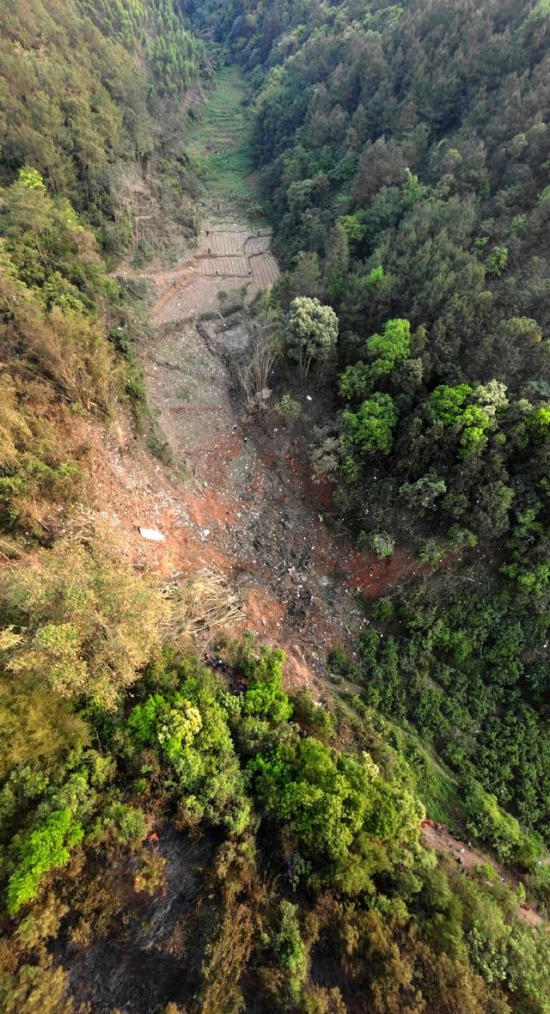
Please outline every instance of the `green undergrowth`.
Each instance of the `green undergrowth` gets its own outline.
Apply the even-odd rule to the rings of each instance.
[[[548,897],[546,877],[539,878],[547,859],[547,853],[542,836],[536,832],[528,821],[521,823],[513,813],[507,812],[498,794],[498,786],[482,780],[472,765],[445,766],[440,749],[438,758],[427,729],[422,729],[425,739],[421,738],[404,715],[388,709],[378,699],[379,710],[372,706],[372,686],[379,674],[376,668],[372,669],[372,659],[360,655],[359,664],[351,663],[339,648],[328,657],[332,671],[348,678],[352,673],[355,682],[363,681],[365,689],[359,693],[342,693],[345,707],[352,710],[363,727],[375,732],[390,753],[393,764],[402,767],[410,790],[422,801],[430,818],[458,828],[494,853],[499,860],[516,866],[521,874],[541,881],[537,896],[546,904]]]
[[[12,763],[0,795],[3,856],[0,874],[14,943],[9,955],[0,949],[0,997],[11,1014],[14,996],[31,1004],[52,992],[44,1010],[77,1012],[66,978],[73,954],[98,938],[140,958],[132,928],[139,919],[141,940],[148,933],[147,898],[160,896],[175,861],[178,880],[196,879],[197,903],[185,918],[179,979],[150,986],[150,1009],[231,1014],[247,1008],[299,1014],[345,1014],[360,994],[368,1009],[501,1014],[516,1010],[548,1012],[549,941],[545,933],[533,933],[516,920],[518,904],[524,896],[502,885],[489,867],[471,881],[419,845],[420,824],[425,812],[415,793],[414,760],[389,744],[383,720],[367,710],[317,708],[307,691],[290,697],[282,687],[283,652],[245,640],[220,647],[216,672],[170,649],[144,668],[131,696],[122,695],[107,708],[97,700],[73,699],[73,729],[66,727],[66,742],[41,760],[28,752],[24,765]],[[69,942],[56,972],[64,988],[65,1007],[56,1006],[51,974],[58,939]],[[201,842],[203,861],[190,858]],[[386,1006],[378,1008],[376,998],[385,995]],[[155,826],[155,846],[147,837]],[[335,745],[344,736],[347,749]]]
[[[138,345],[147,338],[148,332],[147,318],[151,302],[147,286],[138,280],[121,277],[118,281],[117,299],[111,304],[111,314],[112,324],[109,330],[109,337],[124,365],[124,393],[128,400],[136,428],[150,451],[167,466],[173,464],[173,454],[149,402],[142,368],[138,353]]]
[[[424,804],[430,818],[451,825],[460,819],[461,813],[460,795],[458,789],[458,783],[451,773],[443,768],[434,755],[432,750],[411,732],[404,732],[390,722],[386,733],[394,743],[396,750],[402,754],[408,765],[414,778],[415,791]]]
[[[251,209],[253,201],[248,179],[253,170],[251,140],[252,122],[250,114],[245,104],[245,81],[241,71],[232,66],[221,69],[213,80],[211,88],[200,114],[200,119],[192,125],[187,134],[188,141],[187,148],[196,172],[204,187],[206,196],[213,202],[237,202],[246,211]]]
[[[365,694],[341,690],[335,705],[339,742],[349,743],[351,737],[357,748],[366,747],[383,770],[392,772],[423,805],[429,818],[445,824],[467,838],[472,838],[499,862],[509,865],[521,883],[525,885],[543,913],[550,916],[550,874],[547,849],[542,838],[504,809],[489,786],[484,786],[468,771],[452,772],[436,754],[432,744],[427,738],[424,742],[407,721],[401,725],[365,703]],[[345,672],[349,677],[351,664],[339,648],[329,654],[329,665],[333,671]]]

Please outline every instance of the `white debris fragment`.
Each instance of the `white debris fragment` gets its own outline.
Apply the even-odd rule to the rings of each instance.
[[[201,541],[205,542],[208,538],[210,534],[211,534],[209,529],[205,528],[200,532]]]
[[[160,542],[166,540],[166,536],[158,530],[139,527],[138,529],[141,536],[147,540],[156,542]]]

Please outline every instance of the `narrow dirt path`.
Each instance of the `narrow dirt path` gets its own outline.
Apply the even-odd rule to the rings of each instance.
[[[479,867],[483,866],[492,867],[501,882],[514,890],[519,883],[518,878],[488,855],[472,845],[451,834],[444,825],[429,821],[425,821],[422,828],[421,840],[425,847],[432,849],[457,864],[459,868],[469,875],[473,875],[477,873]],[[517,914],[520,921],[532,927],[548,927],[547,922],[539,912],[530,904],[518,905]]]

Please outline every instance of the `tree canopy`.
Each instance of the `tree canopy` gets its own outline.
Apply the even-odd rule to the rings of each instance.
[[[302,296],[293,300],[290,306],[287,322],[287,352],[289,357],[297,362],[304,379],[308,376],[312,364],[321,365],[326,362],[335,349],[338,332],[338,319],[334,311],[330,306],[322,305],[318,299]]]

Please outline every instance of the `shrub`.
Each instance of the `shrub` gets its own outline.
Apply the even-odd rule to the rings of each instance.
[[[290,394],[286,393],[281,398],[276,407],[278,412],[286,423],[291,423],[297,420],[301,413],[301,406],[299,401],[293,398]]]
[[[17,868],[10,878],[7,890],[7,905],[9,913],[13,915],[25,904],[37,896],[40,885],[46,874],[52,870],[66,866],[70,860],[70,849],[83,839],[84,831],[80,824],[76,822],[70,809],[66,809],[52,812],[42,827],[35,830],[24,836],[19,846]]]
[[[395,544],[395,540],[388,532],[376,532],[371,535],[369,541],[369,545],[372,551],[376,554],[379,559],[384,559],[393,555]]]
[[[281,915],[279,928],[273,938],[274,948],[277,954],[280,968],[284,975],[289,999],[292,1004],[298,1003],[306,979],[308,966],[307,951],[301,936],[296,906],[287,901],[283,900],[280,907]]]

